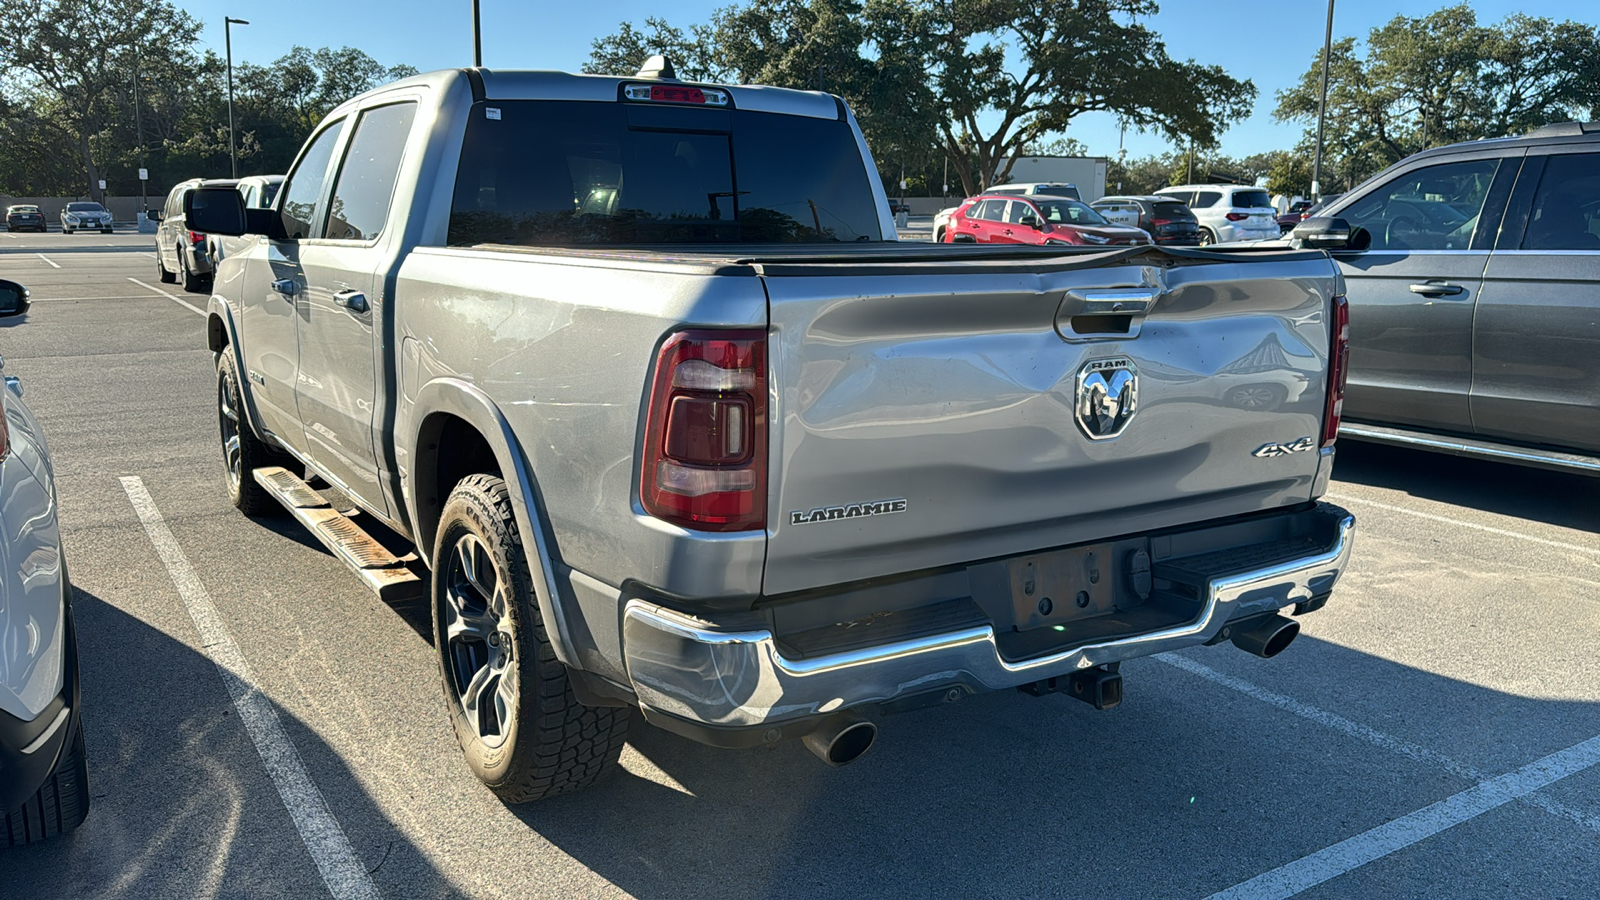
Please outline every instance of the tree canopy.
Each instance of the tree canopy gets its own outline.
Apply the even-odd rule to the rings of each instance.
[[[1600,36],[1593,25],[1513,14],[1495,25],[1481,25],[1468,3],[1459,3],[1420,17],[1399,16],[1370,31],[1363,49],[1353,37],[1339,40],[1332,47],[1324,145],[1325,180],[1345,187],[1421,149],[1460,141],[1520,134],[1554,121],[1600,118]],[[1309,156],[1314,145],[1322,58],[1320,50],[1296,85],[1278,93],[1277,119],[1305,123],[1302,153]]]
[[[190,177],[227,177],[229,166],[224,58],[197,48],[201,24],[166,0],[0,0],[0,147],[0,191],[15,195],[68,195],[104,199],[97,182],[104,178],[112,195],[138,194],[141,132],[150,190],[161,194],[170,185]],[[345,98],[416,71],[408,66],[385,67],[358,49],[295,49],[267,66],[235,62],[235,116],[241,174],[283,173],[319,119]]]

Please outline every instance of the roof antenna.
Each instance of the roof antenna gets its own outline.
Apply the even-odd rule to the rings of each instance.
[[[665,80],[677,80],[675,72],[669,59],[664,55],[657,54],[649,57],[635,76],[639,78],[653,78]]]

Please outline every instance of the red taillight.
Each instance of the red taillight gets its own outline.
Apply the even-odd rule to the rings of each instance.
[[[685,331],[670,337],[660,349],[649,401],[640,476],[642,506],[652,515],[698,531],[733,531],[765,528],[766,472],[766,334],[762,331]]]
[[[204,243],[207,240],[204,234],[191,231],[188,232],[190,242],[194,244]]]
[[[1329,384],[1326,403],[1322,441],[1322,447],[1333,446],[1338,435],[1348,371],[1349,339],[1349,309],[1346,297],[1337,295],[1333,301],[1332,339],[1328,374]]]
[[[1167,225],[1171,223],[1171,220],[1163,218],[1153,218],[1149,221],[1153,227],[1157,227]]]
[[[1226,220],[1236,222],[1249,218],[1249,214],[1236,212],[1231,212],[1226,214]]]
[[[706,103],[705,94],[698,88],[675,86],[655,85],[650,87],[650,99],[656,101],[702,104]]]

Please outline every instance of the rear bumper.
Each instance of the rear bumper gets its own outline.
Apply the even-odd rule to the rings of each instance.
[[[62,689],[37,717],[28,722],[0,711],[0,812],[12,812],[34,795],[56,767],[59,759],[70,747],[81,725],[81,693],[75,627],[70,601],[71,589],[68,580],[62,576],[66,629]]]
[[[821,717],[864,704],[907,702],[923,696],[1013,688],[1092,667],[1218,641],[1229,622],[1259,616],[1294,604],[1321,605],[1347,565],[1354,535],[1354,517],[1339,508],[1323,503],[1293,516],[1316,516],[1316,543],[1290,557],[1252,563],[1252,548],[1234,548],[1193,557],[1194,563],[1214,566],[1197,589],[1189,618],[1156,629],[1111,639],[1064,643],[1023,659],[1007,658],[992,624],[979,624],[822,655],[796,656],[767,628],[721,628],[717,623],[635,599],[624,608],[623,642],[629,680],[646,717],[706,742],[734,746],[797,736],[810,730]],[[739,732],[753,733],[754,740],[741,740]]]

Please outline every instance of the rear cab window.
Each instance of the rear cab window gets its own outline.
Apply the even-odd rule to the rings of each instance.
[[[853,132],[846,121],[738,110],[603,101],[485,101],[474,106],[465,137],[452,204],[448,243],[459,246],[490,244],[536,246],[883,241],[878,212]]]

